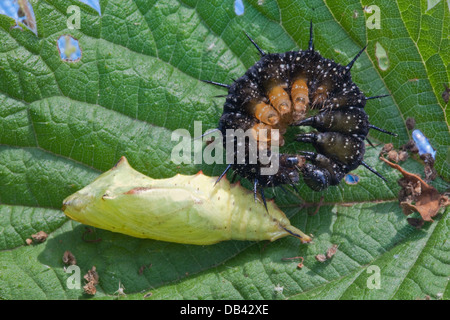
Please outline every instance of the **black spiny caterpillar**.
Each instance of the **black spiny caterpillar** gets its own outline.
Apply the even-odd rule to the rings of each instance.
[[[380,97],[366,97],[352,81],[350,70],[356,60],[366,48],[363,48],[347,66],[343,66],[321,56],[313,47],[313,35],[311,22],[309,48],[305,50],[293,51],[282,53],[267,54],[247,35],[249,39],[261,55],[261,59],[242,76],[230,85],[209,81],[204,81],[229,89],[218,128],[226,139],[228,129],[254,130],[253,138],[267,156],[271,156],[269,145],[276,140],[281,147],[284,143],[284,134],[289,126],[310,126],[318,131],[296,135],[296,141],[311,143],[317,152],[301,151],[297,154],[279,154],[279,171],[272,175],[261,175],[261,168],[267,168],[270,164],[263,164],[260,160],[260,154],[255,154],[246,141],[245,158],[255,157],[259,160],[253,164],[248,161],[242,164],[237,164],[237,153],[234,154],[234,161],[229,164],[219,179],[224,176],[230,168],[234,168],[234,173],[253,182],[255,198],[258,188],[265,203],[263,188],[273,186],[288,184],[294,187],[299,181],[299,171],[302,175],[304,181],[312,190],[319,191],[331,185],[337,185],[347,173],[362,165],[384,180],[383,177],[363,161],[365,150],[365,142],[370,128],[396,136],[394,134],[370,124],[364,108],[367,100]],[[258,133],[265,128],[269,133],[266,137]],[[274,129],[278,129],[278,136],[269,134]],[[313,116],[308,116],[313,109],[318,113]]]

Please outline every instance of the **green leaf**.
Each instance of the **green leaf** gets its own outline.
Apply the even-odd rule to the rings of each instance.
[[[424,132],[437,152],[435,167],[439,176],[432,184],[441,192],[447,188],[450,177],[449,154],[450,147],[449,116],[442,93],[449,83],[450,45],[450,15],[446,0],[434,1],[430,9],[425,1],[376,1],[380,16],[380,29],[370,29],[365,22],[375,13],[363,8],[374,4],[367,1],[330,1],[244,0],[245,12],[240,17],[234,13],[234,1],[176,0],[101,0],[101,13],[76,0],[32,0],[38,36],[26,28],[13,28],[15,20],[0,14],[0,208],[0,299],[84,299],[83,289],[70,289],[61,256],[69,249],[75,256],[82,276],[95,265],[100,278],[95,298],[116,299],[120,282],[129,299],[142,299],[151,292],[151,299],[412,299],[420,298],[449,299],[450,249],[448,208],[418,230],[409,225],[398,203],[398,174],[377,159],[383,143],[392,142],[397,149],[412,138],[404,123],[409,116],[415,118],[417,128]],[[398,138],[371,131],[370,138],[377,146],[366,151],[366,162],[388,179],[387,184],[361,167],[353,172],[361,178],[357,185],[342,184],[319,194],[299,184],[299,195],[289,189],[286,195],[277,188],[270,194],[296,227],[314,235],[314,243],[302,246],[295,238],[285,238],[272,243],[230,241],[210,246],[194,246],[138,239],[98,229],[88,228],[67,218],[60,209],[64,198],[82,188],[125,156],[134,168],[154,178],[170,177],[177,173],[193,174],[201,170],[210,175],[220,175],[225,165],[189,164],[178,165],[171,162],[171,150],[178,142],[171,139],[174,130],[185,129],[194,137],[194,121],[201,121],[203,131],[217,127],[224,98],[213,98],[226,92],[200,80],[210,80],[227,83],[241,76],[258,58],[258,53],[245,36],[244,30],[267,52],[281,52],[308,47],[310,19],[314,25],[314,46],[322,55],[342,64],[348,63],[365,44],[369,46],[352,68],[353,81],[369,96],[391,94],[388,98],[369,100],[366,109],[373,124],[399,134]],[[70,35],[79,41],[83,56],[77,63],[61,60],[56,41],[63,35]],[[66,9],[72,4],[80,8],[80,29],[67,29],[67,19],[73,14]],[[423,164],[416,156],[402,164],[408,171],[423,175]],[[41,229],[50,235],[44,243],[27,245],[25,240]],[[316,255],[325,253],[332,244],[339,245],[336,256],[322,263],[316,260]],[[379,65],[377,47],[385,49],[384,66]],[[304,257],[303,268],[296,267],[300,261],[282,258]],[[298,150],[296,144],[288,143],[286,149]],[[379,287],[375,280],[379,270]]]

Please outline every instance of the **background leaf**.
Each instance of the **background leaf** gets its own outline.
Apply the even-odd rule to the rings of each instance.
[[[397,149],[411,138],[404,121],[411,116],[437,151],[436,168],[439,176],[432,184],[440,191],[447,189],[450,176],[448,114],[442,94],[449,82],[450,34],[448,2],[442,0],[430,9],[425,1],[304,1],[244,0],[245,14],[236,16],[233,1],[157,0],[100,0],[101,14],[81,1],[31,0],[37,27],[37,36],[26,28],[12,28],[16,22],[4,14],[0,18],[0,299],[68,299],[89,298],[79,289],[68,289],[62,258],[64,251],[69,250],[75,255],[83,275],[95,264],[100,277],[96,298],[114,298],[121,282],[128,298],[141,299],[151,291],[153,299],[382,299],[449,298],[450,250],[448,209],[418,231],[409,225],[398,204],[398,174],[379,161],[378,155],[383,143],[392,142]],[[315,48],[324,56],[345,65],[367,43],[368,47],[352,69],[353,80],[369,96],[389,93],[391,97],[369,101],[366,108],[373,124],[398,133],[398,139],[371,131],[370,138],[378,147],[368,149],[365,160],[389,180],[384,183],[362,167],[354,171],[361,178],[357,185],[342,184],[317,194],[301,184],[299,196],[291,190],[285,195],[276,188],[272,195],[294,225],[315,236],[314,244],[300,245],[296,239],[286,238],[270,243],[229,241],[211,246],[193,246],[138,239],[97,229],[93,234],[86,234],[85,226],[67,219],[60,210],[63,199],[86,185],[125,155],[134,168],[154,178],[170,177],[176,173],[191,174],[201,170],[210,175],[219,175],[224,165],[173,164],[170,160],[171,150],[179,142],[170,140],[173,131],[182,127],[194,135],[194,121],[202,121],[203,131],[217,126],[224,100],[212,98],[226,92],[205,83],[201,79],[229,83],[243,74],[259,57],[242,31],[248,32],[265,51],[280,52],[307,47],[310,19],[314,22]],[[79,41],[83,56],[77,63],[60,59],[56,41],[61,35],[70,35]],[[380,8],[381,29],[368,29],[365,22],[373,13],[364,12],[364,7],[374,4]],[[68,29],[67,20],[72,14],[66,10],[71,5],[79,6],[81,14],[80,29]],[[24,241],[40,229],[50,234],[46,242],[27,246]],[[321,264],[314,257],[325,252],[333,244],[339,244],[337,255]],[[377,43],[386,50],[388,62],[387,70],[380,69],[375,50]],[[380,289],[370,289],[368,285],[373,265],[380,269]],[[423,175],[423,166],[418,158],[410,158],[404,165],[407,170]],[[282,261],[283,257],[304,256],[304,268],[297,269],[297,261]],[[299,147],[289,143],[286,149]]]

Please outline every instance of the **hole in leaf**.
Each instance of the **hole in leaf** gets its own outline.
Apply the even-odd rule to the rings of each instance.
[[[245,8],[243,3],[242,0],[235,0],[234,5],[235,14],[239,16],[244,14]]]
[[[375,49],[375,55],[377,59],[379,68],[383,71],[386,71],[389,67],[389,61],[386,50],[383,48],[379,42],[376,42]]]
[[[61,59],[65,61],[72,62],[76,62],[80,60],[82,55],[78,40],[69,35],[63,35],[57,40],[57,44]]]
[[[435,159],[436,152],[431,145],[428,139],[427,138],[420,130],[417,129],[412,132],[412,137],[419,151],[420,155],[428,153]]]
[[[425,12],[427,12],[436,6],[441,0],[427,0],[427,8]]]
[[[32,5],[26,0],[2,0],[0,3],[0,14],[6,15],[10,17],[16,21],[16,25],[14,28],[22,29],[19,23],[23,24],[35,34],[37,35],[37,30],[36,21]]]
[[[352,174],[347,174],[344,179],[346,183],[350,185],[354,185],[358,183],[360,179],[358,175]]]
[[[90,6],[94,9],[101,15],[101,10],[99,0],[79,0],[79,1],[84,3]]]

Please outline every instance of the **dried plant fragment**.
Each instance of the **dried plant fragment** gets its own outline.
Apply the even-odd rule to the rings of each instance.
[[[82,240],[86,242],[99,242],[103,240],[101,238],[91,239],[87,239],[87,235],[90,235],[94,233],[94,232],[91,228],[85,227],[86,231],[82,234]],[[64,208],[63,210],[65,210]]]
[[[330,259],[336,254],[338,246],[339,245],[334,244],[327,250],[326,254],[326,258],[329,259]]]
[[[95,295],[96,293],[96,289],[95,285],[91,282],[88,282],[84,287],[83,285],[84,292],[89,295]]]
[[[442,97],[446,104],[447,104],[450,99],[450,88],[445,84],[444,83],[444,88],[445,88],[442,94]]]
[[[94,266],[84,275],[84,279],[88,282],[91,282],[95,284],[95,285],[98,284],[99,277],[97,272],[96,271],[96,267]]]
[[[401,172],[403,176],[398,182],[402,188],[399,194],[399,201],[405,215],[408,215],[414,212],[419,212],[423,220],[428,221],[433,221],[432,217],[436,216],[441,208],[449,205],[450,202],[447,196],[441,194],[433,187],[429,185],[419,176],[408,172],[398,165],[391,162],[381,157],[379,158],[393,168]]]
[[[434,180],[437,176],[437,172],[434,166],[435,161],[433,157],[430,153],[426,153],[421,155],[420,154],[420,158],[424,161],[425,164],[424,167],[425,177],[425,181],[429,182],[430,181]]]
[[[381,153],[385,154],[383,153],[388,153],[392,150],[394,149],[393,144],[391,143],[387,143],[389,144],[385,144],[382,149],[381,152]]]
[[[416,154],[420,151],[413,140],[409,140],[407,143],[400,148],[401,150],[408,151],[412,153]]]
[[[292,257],[282,258],[281,260],[285,261],[300,260],[302,261],[297,264],[297,268],[301,269],[302,268],[304,267],[303,261],[304,263],[304,258],[300,256],[296,256],[298,257]]]
[[[84,279],[88,282],[87,283],[83,288],[85,293],[91,295],[95,295],[96,291],[96,287],[94,287],[98,284],[99,278],[99,276],[97,272],[96,271],[96,267],[94,266],[84,275]]]
[[[380,155],[382,155],[387,156],[390,161],[395,162],[403,161],[407,160],[409,156],[405,149],[409,151],[408,147],[403,146],[399,151],[395,150],[393,144],[391,143],[387,143],[389,144],[385,144],[381,150]],[[414,141],[410,141],[414,144],[414,148],[415,146]]]
[[[410,117],[408,118],[407,118],[406,122],[406,126],[408,130],[413,130],[415,126],[415,119]]]
[[[68,250],[64,252],[62,260],[63,260],[64,264],[69,265],[76,265],[77,262],[75,256]]]
[[[397,151],[396,150],[393,150],[389,151],[388,155],[388,159],[393,162],[398,162],[399,160],[399,156]]]
[[[424,222],[424,220],[417,218],[407,218],[407,220],[408,224],[409,224],[414,227],[418,229],[419,229],[423,226]]]
[[[40,243],[44,242],[47,239],[48,235],[48,234],[43,231],[39,231],[38,233],[34,234],[31,236],[34,241]]]
[[[327,258],[326,256],[322,254],[319,254],[315,256],[316,260],[320,262],[324,262],[328,259]]]
[[[405,151],[401,151],[398,153],[398,157],[399,161],[404,162],[402,161],[406,161],[409,157],[408,153]]]

